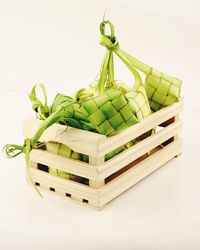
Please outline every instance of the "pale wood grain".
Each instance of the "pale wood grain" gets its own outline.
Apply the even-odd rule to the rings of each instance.
[[[167,162],[181,152],[181,140],[179,139],[172,143],[145,159],[132,168],[109,183],[100,189],[100,206],[103,206],[110,201],[126,190],[128,189],[147,176],[153,172]]]

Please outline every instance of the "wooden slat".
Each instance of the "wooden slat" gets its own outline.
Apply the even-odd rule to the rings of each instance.
[[[174,120],[175,122],[179,120],[179,114],[177,114],[174,118]],[[178,139],[178,135],[179,136],[177,133],[174,137],[174,140]]]
[[[89,162],[90,166],[91,164],[96,166],[103,165],[105,161],[105,157],[104,156],[96,158],[94,157],[89,156]],[[96,180],[89,179],[89,186],[96,188],[100,188],[101,187],[105,184],[105,180],[104,179],[96,181]]]
[[[43,164],[48,166],[52,166],[55,168],[80,176],[94,180],[94,181],[99,179],[98,174],[96,167],[80,161],[67,158],[63,156],[52,153],[45,150],[35,149],[33,149],[30,154],[30,157],[31,161]]]
[[[162,149],[161,149],[141,162],[139,163],[134,167],[118,177],[110,182],[100,189],[100,206],[104,206],[104,205],[135,184],[153,172],[181,152],[181,140],[179,139],[172,143]]]
[[[102,144],[99,144],[98,153],[99,156],[103,155],[123,145],[153,128],[167,120],[175,116],[180,113],[183,109],[183,101],[182,99],[178,102],[177,102],[170,106],[162,109],[156,112],[145,118],[139,123],[124,130],[119,134],[112,137],[107,138],[100,143]]]
[[[93,188],[73,181],[60,178],[61,177],[54,176],[48,173],[32,168],[31,169],[31,175],[34,181],[40,183],[42,187],[42,185],[58,189],[63,192],[64,196],[66,194],[64,193],[69,193],[72,195],[76,195],[83,198],[96,201],[98,196],[98,194],[97,190]]]
[[[99,180],[104,179],[133,161],[159,145],[168,139],[178,134],[181,130],[182,126],[182,122],[178,119],[176,122],[161,130],[155,134],[143,140],[125,151],[116,156],[112,159],[108,161],[103,165],[97,167],[97,171],[99,172]]]
[[[102,161],[101,165],[97,166],[74,160],[66,158],[62,156],[51,153],[47,151],[36,149],[32,150],[30,156],[32,161],[57,168],[76,175],[84,177],[97,182],[102,181],[107,177],[125,166],[136,159],[162,143],[168,139],[174,136],[179,133],[182,127],[182,123],[179,119],[176,122],[164,128],[155,134],[147,138],[130,148],[116,156],[112,159],[106,162]],[[96,186],[97,187],[102,186],[103,182],[101,184]],[[96,182],[89,182],[94,183]]]
[[[87,131],[78,129],[77,128],[67,127],[63,125],[58,124],[54,124],[46,130],[43,134],[40,139],[42,141],[55,141],[67,145],[72,149],[77,152],[93,156],[95,156],[98,154],[97,149],[99,144],[102,140],[106,139],[106,136],[100,134]],[[27,118],[23,123],[23,131],[24,137],[28,137],[29,138],[33,137],[33,136],[38,129],[42,122],[41,120],[34,118]]]
[[[50,191],[48,186],[42,185],[43,186],[38,186],[38,189],[42,192],[40,193],[45,193],[51,196],[53,196],[57,198],[61,198],[68,201],[72,202],[79,205],[84,206],[88,208],[93,209],[99,211],[101,210],[97,207],[92,205],[92,203],[83,203],[82,201],[78,201],[71,198],[67,197],[62,194],[62,193],[63,192],[58,189],[59,192],[52,192]]]

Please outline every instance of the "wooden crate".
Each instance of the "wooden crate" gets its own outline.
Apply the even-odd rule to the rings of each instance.
[[[143,120],[139,123],[133,126],[128,128],[117,135],[110,137],[74,128],[56,124],[46,130],[40,141],[54,141],[65,144],[77,152],[84,154],[89,155],[89,163],[70,159],[46,151],[41,149],[33,149],[31,152],[31,174],[34,181],[40,190],[72,200],[98,210],[102,209],[106,204],[160,167],[174,157],[178,156],[181,152],[181,140],[178,135],[182,127],[182,123],[178,116],[183,108],[183,100],[180,101],[153,114]],[[62,177],[54,176],[45,171],[39,166],[52,166],[78,176],[85,177],[88,181],[88,185],[71,180],[63,179]],[[138,137],[139,135],[142,140],[108,161],[104,161],[105,154]],[[24,121],[23,125],[24,137],[32,137],[35,132],[41,123],[41,121],[34,118],[29,118]],[[156,133],[151,135],[149,131],[156,127]]]

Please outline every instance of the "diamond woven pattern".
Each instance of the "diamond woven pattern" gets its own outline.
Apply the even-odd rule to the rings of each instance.
[[[149,100],[150,106],[153,111],[156,111],[166,106],[170,105],[179,100],[182,83],[182,81],[177,78],[170,76],[152,68],[149,74],[147,74],[145,81],[145,89]]]

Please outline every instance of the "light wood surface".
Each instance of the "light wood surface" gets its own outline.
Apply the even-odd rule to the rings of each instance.
[[[103,187],[100,191],[100,206],[102,206],[113,199],[126,190],[153,172],[171,159],[173,158],[180,153],[181,149],[181,140],[179,139],[160,150],[154,154],[148,157],[129,170],[112,181]]]

